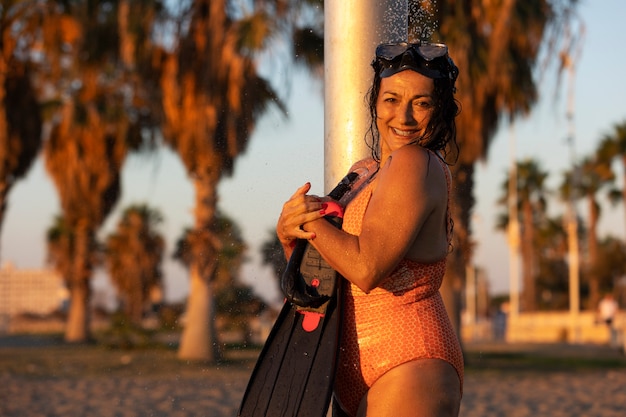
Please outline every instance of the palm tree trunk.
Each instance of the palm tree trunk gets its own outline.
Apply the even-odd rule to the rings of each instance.
[[[0,166],[4,167],[9,157],[9,138],[5,99],[6,95],[5,85],[6,79],[6,61],[0,56]],[[6,202],[11,185],[7,180],[9,177],[9,172],[5,172],[4,168],[0,172],[0,236],[1,234],[6,206]]]
[[[589,304],[588,308],[592,309],[599,304],[600,298],[599,278],[597,273],[598,253],[597,225],[599,216],[599,207],[594,197],[590,195],[588,200],[589,206],[589,234],[588,238],[589,252],[588,268],[589,286]]]
[[[446,274],[440,291],[449,316],[460,340],[462,291],[464,287],[466,267],[471,263],[472,253],[472,246],[470,236],[470,214],[475,203],[472,191],[475,167],[472,163],[465,164],[459,161],[456,165],[451,167],[453,180],[450,207],[454,223],[453,236],[453,250],[448,259]]]
[[[75,229],[75,244],[73,254],[72,276],[69,277],[70,305],[66,326],[65,339],[66,342],[78,343],[89,341],[91,336],[90,331],[90,306],[91,292],[89,283],[90,273],[91,243],[90,232],[85,224],[78,224]]]
[[[70,305],[66,325],[65,336],[64,338],[66,342],[75,343],[81,343],[89,340],[89,321],[90,323],[89,311],[90,289],[87,281],[82,280],[73,283],[70,287]]]
[[[491,33],[489,53],[487,69],[488,69],[488,80],[492,80],[496,79],[496,74],[500,69],[500,62],[502,54],[509,43],[511,32],[508,28],[510,27],[510,23],[516,3],[516,0],[504,0],[500,6],[500,10],[498,12],[498,17]]]
[[[523,275],[523,307],[525,311],[536,311],[535,269],[534,227],[532,207],[529,201],[523,202],[523,220],[522,247],[521,249],[523,261],[522,271]]]
[[[221,359],[219,345],[214,321],[215,317],[215,296],[213,288],[213,280],[217,264],[217,248],[220,244],[212,231],[215,219],[215,212],[217,203],[216,188],[220,174],[219,162],[215,160],[203,167],[203,172],[196,172],[194,184],[196,193],[195,213],[196,225],[191,243],[192,259],[190,269],[190,293],[187,303],[187,316],[178,353],[179,358],[188,359],[205,360],[213,362]]]
[[[143,279],[141,271],[135,270],[133,275],[131,278],[131,288],[130,293],[128,298],[129,302],[128,311],[128,315],[133,324],[140,325],[142,321],[143,317],[143,302],[142,283]]]
[[[199,271],[197,267],[192,267],[190,274],[190,291],[187,303],[187,307],[184,328],[182,335],[178,352],[178,357],[182,359],[187,359],[204,360],[213,362],[219,359],[220,355],[219,346],[214,321],[215,306],[213,286],[211,282],[200,275]]]

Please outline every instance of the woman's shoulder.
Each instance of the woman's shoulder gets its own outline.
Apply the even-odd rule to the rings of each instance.
[[[431,151],[420,146],[408,146],[408,145],[400,148],[391,153],[388,159],[384,165],[387,169],[400,170],[408,170],[414,172],[427,171],[432,160],[438,157]]]
[[[411,157],[426,158],[433,154],[433,152],[419,145],[414,144],[410,145],[403,146],[397,149],[390,154],[393,156],[402,155],[406,155],[407,157]]]
[[[437,189],[442,186],[445,188],[446,180],[446,174],[439,155],[434,152],[419,146],[405,146],[394,151],[381,169],[381,176],[388,177],[390,181],[421,183],[430,189],[434,187]]]

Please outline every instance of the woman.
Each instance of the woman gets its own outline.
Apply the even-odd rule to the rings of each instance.
[[[462,391],[463,363],[461,350],[438,291],[445,271],[445,259],[450,247],[452,224],[449,211],[450,173],[444,159],[448,150],[456,150],[455,118],[459,110],[453,96],[458,70],[448,55],[445,44],[379,44],[373,64],[375,78],[368,97],[372,119],[370,129],[372,158],[377,167],[366,183],[346,204],[342,231],[321,219],[325,213],[324,199],[306,193],[311,189],[308,183],[298,189],[285,204],[277,224],[277,234],[289,258],[293,239],[308,239],[334,269],[351,283],[344,296],[344,318],[335,388],[335,416],[458,416]]]

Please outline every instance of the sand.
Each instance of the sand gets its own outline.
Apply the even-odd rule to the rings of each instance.
[[[220,366],[213,366],[189,363],[182,367],[175,365],[171,354],[162,359],[158,356],[136,353],[93,351],[87,356],[91,364],[96,356],[102,365],[73,365],[71,350],[56,347],[18,348],[0,348],[0,417],[187,417],[196,416],[219,417],[234,417],[255,360],[232,361]],[[565,416],[616,417],[626,415],[626,368],[589,367],[581,370],[566,370],[484,369],[470,367],[466,376],[461,413],[462,417],[504,416],[509,417]]]

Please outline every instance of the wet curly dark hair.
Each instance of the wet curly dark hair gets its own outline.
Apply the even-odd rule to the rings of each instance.
[[[434,90],[433,94],[434,106],[434,111],[419,143],[422,147],[435,151],[441,152],[448,163],[454,163],[458,158],[458,145],[456,141],[456,127],[455,118],[460,112],[460,103],[454,98],[455,88],[455,77],[451,78],[434,78]],[[366,142],[372,153],[372,157],[380,163],[380,134],[376,125],[377,116],[376,105],[378,98],[382,79],[380,75],[380,64],[376,60],[371,64],[374,68],[374,76],[372,84],[366,97],[370,116],[370,125],[366,134]]]

